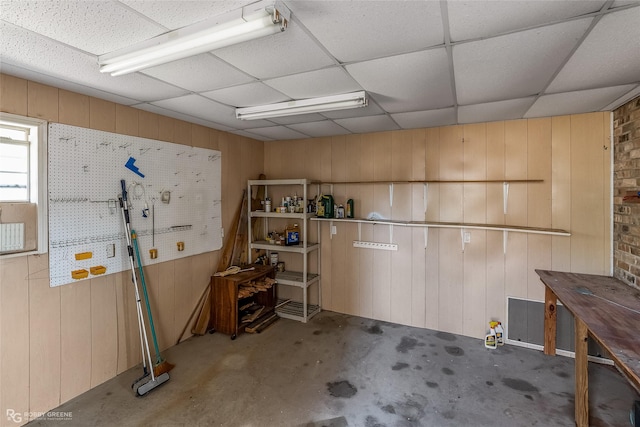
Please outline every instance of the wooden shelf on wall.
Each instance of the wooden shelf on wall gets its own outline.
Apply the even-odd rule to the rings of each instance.
[[[341,181],[321,182],[322,185],[355,184],[418,184],[441,183],[540,183],[545,181],[541,179],[502,179],[498,180],[412,180],[400,181],[388,180],[374,181]]]
[[[331,218],[316,218],[310,220],[315,221],[342,222],[351,223],[398,226],[425,228],[444,228],[467,229],[475,229],[495,231],[501,231],[563,236],[571,236],[571,232],[560,229],[521,226],[498,224],[462,223],[454,222],[416,221],[406,221],[382,219],[367,219],[347,218],[343,219]]]

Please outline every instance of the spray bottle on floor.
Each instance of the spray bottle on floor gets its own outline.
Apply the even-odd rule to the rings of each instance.
[[[488,324],[490,324],[490,332],[485,337],[485,347],[491,349],[496,349],[497,347],[497,343],[495,327],[497,326],[498,322],[492,321]]]
[[[504,345],[504,331],[500,321],[498,321],[496,327],[495,325],[496,339],[496,343],[499,347]]]

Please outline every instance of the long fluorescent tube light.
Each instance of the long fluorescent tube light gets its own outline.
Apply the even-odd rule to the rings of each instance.
[[[131,47],[99,56],[98,61],[101,73],[109,73],[113,76],[119,76],[180,59],[207,52],[227,46],[281,32],[286,29],[290,16],[290,10],[279,1],[267,0],[262,0],[234,11],[201,22],[193,25],[169,32]]]
[[[323,112],[362,107],[366,107],[368,103],[365,90],[346,94],[284,102],[260,106],[241,108],[236,108],[236,118],[243,120],[254,120],[288,116],[300,114]]]

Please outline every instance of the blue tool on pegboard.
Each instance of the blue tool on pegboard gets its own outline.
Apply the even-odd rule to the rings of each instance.
[[[140,177],[144,178],[144,174],[143,174],[140,172],[138,167],[134,165],[136,159],[132,157],[129,157],[128,161],[126,162],[125,167],[129,169],[133,172],[140,176]]]

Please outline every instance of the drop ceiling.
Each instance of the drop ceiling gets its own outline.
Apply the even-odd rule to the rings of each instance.
[[[98,56],[244,6],[254,1],[157,1],[147,0],[49,1],[0,0],[0,72],[260,140],[282,140],[548,116],[611,110],[640,94],[640,0],[578,1],[283,1],[292,10],[288,31],[118,77],[99,73]],[[253,121],[236,120],[234,108],[364,90],[370,95],[369,107]]]

